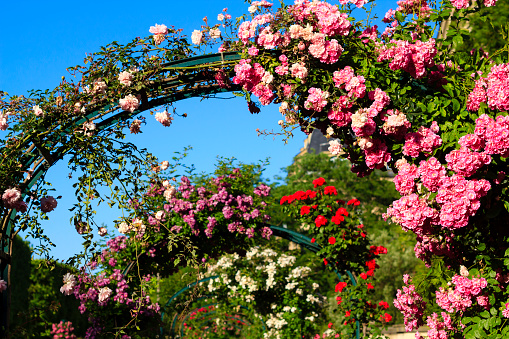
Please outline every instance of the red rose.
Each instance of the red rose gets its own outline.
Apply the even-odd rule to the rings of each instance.
[[[316,239],[314,238],[312,238],[311,241],[311,243],[315,243]]]
[[[302,206],[300,212],[301,215],[304,215],[310,213],[310,209],[311,210],[309,206]]]
[[[344,218],[345,217],[336,215],[332,217],[331,220],[334,224],[339,225],[340,225],[341,222],[344,221]]]
[[[324,194],[329,195],[337,195],[337,191],[335,187],[333,186],[326,186],[324,190]]]
[[[335,287],[335,292],[338,293],[342,292],[342,291],[347,285],[347,283],[345,282],[339,282]]]
[[[385,322],[390,322],[392,320],[392,316],[390,314],[386,313],[385,314],[384,316],[381,316],[383,322],[385,319]]]
[[[307,194],[309,199],[314,199],[316,197],[317,193],[315,191],[307,190],[306,193]]]
[[[314,180],[312,181],[314,182],[312,182],[315,188],[318,186],[323,186],[321,185],[325,184],[325,179],[321,177],[319,178],[318,178]]]
[[[339,216],[343,215],[344,216],[348,216],[349,214],[347,210],[345,208],[341,207],[336,211],[336,215]]]
[[[366,266],[371,270],[372,270],[376,269],[378,265],[376,264],[376,260],[374,259],[371,260],[366,262]]]
[[[383,309],[387,309],[389,308],[389,304],[388,303],[384,301],[380,301],[379,304],[379,306],[383,308]]]
[[[329,237],[328,241],[330,245],[331,244],[332,245],[336,243],[336,238],[334,237]]]
[[[315,223],[317,227],[321,227],[323,225],[327,224],[328,221],[324,216],[320,215],[315,219]]]
[[[347,205],[352,205],[356,206],[360,205],[360,201],[354,198],[355,199],[350,199],[352,200],[348,201]]]

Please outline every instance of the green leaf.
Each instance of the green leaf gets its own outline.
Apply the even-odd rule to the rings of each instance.
[[[452,101],[453,104],[453,108],[455,111],[459,111],[461,107],[460,102],[456,99],[453,98]]]

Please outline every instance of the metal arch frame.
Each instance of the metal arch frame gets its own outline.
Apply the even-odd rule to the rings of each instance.
[[[55,132],[60,131],[60,136],[69,135],[74,129],[85,122],[99,117],[105,119],[95,125],[97,134],[118,122],[126,120],[144,111],[163,105],[189,98],[209,95],[240,90],[239,86],[233,84],[227,89],[221,88],[216,84],[210,84],[215,78],[200,77],[195,74],[186,74],[149,84],[147,96],[138,109],[132,112],[121,111],[118,106],[108,104],[98,107],[81,118],[66,126],[57,123],[47,127]],[[37,143],[29,137],[19,146],[26,151],[21,161],[22,165],[22,170],[27,171],[33,166],[33,172],[31,178],[21,183],[23,199],[28,191],[43,177],[50,167],[72,150],[60,141],[45,140],[42,144]],[[230,66],[241,58],[240,54],[236,52],[228,52],[191,57],[163,64],[158,74],[163,74],[172,70],[199,70],[211,67],[226,67]],[[7,211],[2,217],[0,232],[0,277],[10,286],[10,270],[12,245],[11,238],[16,216],[16,210],[12,209]],[[4,337],[8,331],[10,300],[10,287],[7,292],[0,293],[0,337]],[[166,80],[162,87],[166,92],[158,96],[151,96],[152,91]],[[108,114],[101,113],[105,110],[110,110]]]
[[[282,227],[270,225],[270,227],[274,236],[278,236],[293,242],[315,253],[321,250],[320,246],[310,241],[312,239],[300,233]],[[168,300],[163,309],[166,309],[172,302],[186,291],[198,284],[219,277],[217,276],[211,276],[192,283],[186,286],[177,292]],[[352,334],[352,338],[360,339],[360,323],[357,319],[355,334]],[[358,285],[356,280],[350,271],[346,270],[346,273],[353,286]],[[175,316],[170,329],[170,337],[174,339],[175,335],[174,331],[177,319]],[[340,281],[344,281],[342,275],[338,272],[337,268],[333,268]],[[160,338],[164,335],[163,327],[160,327]],[[165,311],[163,311],[161,315],[161,320],[164,320]],[[202,297],[196,300],[205,299],[207,297]]]

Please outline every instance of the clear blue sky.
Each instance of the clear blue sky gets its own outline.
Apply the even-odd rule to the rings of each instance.
[[[209,23],[215,24],[217,15],[226,6],[234,18],[246,12],[248,5],[241,0],[217,1],[198,0],[157,2],[104,0],[74,1],[50,1],[5,2],[2,6],[3,17],[0,26],[3,36],[0,42],[0,89],[9,93],[26,95],[29,90],[53,88],[57,86],[67,67],[81,64],[86,53],[98,51],[100,47],[114,41],[125,44],[138,36],[149,36],[149,27],[156,23],[183,29],[188,36],[202,25],[204,16],[209,17]],[[139,146],[147,148],[162,160],[169,159],[174,151],[179,151],[188,145],[194,146],[187,163],[194,164],[198,171],[213,171],[216,156],[235,157],[244,162],[251,163],[270,156],[271,163],[266,172],[267,178],[283,174],[280,169],[289,165],[302,146],[305,135],[300,132],[285,146],[280,138],[257,137],[256,128],[278,130],[277,121],[281,118],[275,105],[263,109],[259,115],[250,115],[244,99],[226,100],[207,100],[191,99],[175,104],[179,113],[188,113],[188,118],[177,118],[171,127],[164,128],[147,114],[148,125],[142,127],[143,133],[129,138]],[[65,178],[68,172],[66,163],[62,161],[50,170],[48,180],[53,183],[57,195],[64,196],[57,209],[44,224],[47,233],[57,246],[51,253],[57,258],[65,259],[80,250],[81,240],[69,222],[74,195],[71,186],[73,182]],[[117,212],[100,209],[98,219],[112,226],[111,221],[119,216]],[[392,1],[380,1],[379,13],[383,15]]]

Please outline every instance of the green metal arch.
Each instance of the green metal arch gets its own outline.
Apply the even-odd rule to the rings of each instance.
[[[239,86],[233,85],[226,89],[216,84],[212,74],[190,74],[186,74],[164,80],[153,84],[146,89],[145,97],[139,108],[132,113],[120,110],[118,106],[107,105],[94,108],[83,117],[75,120],[72,124],[63,126],[58,123],[48,126],[48,130],[59,131],[62,136],[72,133],[74,129],[89,120],[100,117],[105,119],[96,124],[97,134],[120,121],[124,121],[142,112],[159,106],[194,97],[201,97],[226,92],[240,90]],[[24,181],[21,186],[23,190],[23,199],[29,190],[43,177],[50,167],[72,150],[58,141],[46,140],[42,143],[29,139],[19,146],[26,149],[25,156],[21,159],[23,170],[28,171],[32,165],[33,173],[30,179]],[[236,52],[223,53],[202,55],[174,61],[164,64],[159,73],[163,73],[173,70],[182,70],[187,71],[205,69],[213,67],[231,67],[241,56]],[[13,208],[3,215],[0,231],[0,279],[4,280],[9,284],[12,247],[11,239],[16,213]],[[1,293],[0,324],[0,337],[6,336],[2,329],[8,329],[9,307],[9,293]],[[157,96],[153,95],[158,85],[166,91],[161,95]],[[111,110],[108,114],[104,115],[103,110]]]

